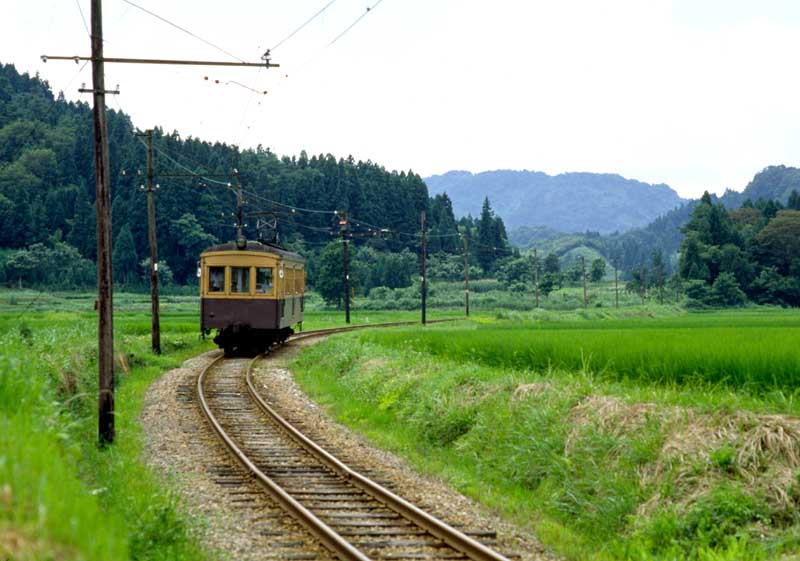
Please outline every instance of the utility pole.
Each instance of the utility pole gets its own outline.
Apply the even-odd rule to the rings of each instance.
[[[426,210],[421,210],[421,224],[422,238],[421,242],[422,256],[422,274],[421,291],[422,289],[421,298],[422,302],[421,317],[421,321],[424,326],[426,323],[427,284],[426,267]]]
[[[642,304],[644,304],[647,297],[647,270],[645,265],[642,265]]]
[[[586,279],[585,256],[580,256],[582,273],[583,287],[583,292],[584,308],[588,307],[587,283]]]
[[[534,277],[535,299],[535,304],[537,310],[539,307],[539,266],[537,249],[533,249],[534,257]]]
[[[236,247],[240,249],[246,249],[246,240],[243,234],[243,221],[244,217],[243,212],[243,200],[241,184],[238,175],[238,168],[234,167],[233,170],[233,174],[235,182],[236,202],[237,207],[236,214],[237,225],[236,242]]]
[[[99,377],[98,430],[100,446],[113,443],[115,437],[114,416],[113,355],[113,285],[111,255],[111,234],[109,161],[106,117],[105,94],[119,92],[105,89],[104,63],[216,66],[225,66],[271,68],[280,66],[271,62],[269,50],[261,57],[261,63],[214,61],[124,58],[104,58],[102,18],[102,0],[91,0],[91,57],[42,55],[41,59],[46,62],[50,59],[76,62],[80,60],[92,62],[92,81],[93,111],[96,183],[97,246],[98,297],[97,301],[98,321],[98,365]]]
[[[463,236],[464,248],[464,272],[465,294],[465,313],[466,317],[469,317],[469,299],[470,295],[469,290],[469,241],[468,234],[465,233]]]
[[[346,211],[340,211],[340,217],[339,221],[343,252],[343,272],[344,292],[345,318],[346,324],[350,325],[350,299],[349,262],[347,232],[347,224]]]
[[[148,237],[150,252],[151,314],[151,344],[153,352],[161,354],[160,335],[159,302],[158,283],[158,257],[157,246],[155,202],[154,195],[157,187],[154,182],[153,129],[147,129],[143,135],[147,140],[147,185],[145,189],[147,196],[148,228]]]
[[[616,260],[614,262],[615,288],[615,307],[619,309],[619,297],[618,274],[618,264]]]
[[[111,230],[109,160],[107,134],[103,53],[103,37],[101,0],[91,0],[91,39],[93,94],[93,111],[96,188],[97,246],[98,296],[97,304],[98,318],[98,362],[99,380],[98,403],[98,431],[100,446],[113,443],[115,438],[113,348],[113,285],[111,255]]]

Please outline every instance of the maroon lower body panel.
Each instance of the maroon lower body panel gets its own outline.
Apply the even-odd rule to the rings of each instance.
[[[280,305],[278,300],[242,299],[225,299],[203,298],[201,302],[201,329],[208,329],[216,328],[221,329],[235,324],[248,327],[252,329],[279,329],[281,321],[279,314]]]

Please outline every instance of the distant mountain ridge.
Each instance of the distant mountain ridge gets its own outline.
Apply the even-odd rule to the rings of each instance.
[[[654,250],[661,250],[673,268],[677,263],[677,254],[684,236],[682,229],[699,203],[699,199],[692,199],[659,217],[645,227],[632,229],[617,235],[601,236],[560,233],[542,226],[525,226],[512,229],[509,233],[509,240],[512,245],[524,250],[535,248],[547,252],[553,251],[561,257],[568,251],[578,247],[588,247],[609,258],[616,251],[621,269],[630,270],[648,261]],[[800,192],[800,169],[781,165],[767,166],[757,173],[742,192],[727,190],[720,198],[712,194],[712,199],[730,209],[738,209],[747,199],[755,203],[760,199],[764,201],[774,200],[786,205],[792,191]]]
[[[452,171],[424,179],[431,194],[447,193],[452,201],[456,215],[479,215],[484,198],[488,196],[495,211],[510,229],[525,226],[544,226],[562,232],[575,232],[596,231],[605,234],[644,226],[685,202],[675,191],[665,184],[650,184],[625,178],[617,174],[567,173],[552,176],[542,172],[530,171],[497,170],[475,174],[465,171]]]

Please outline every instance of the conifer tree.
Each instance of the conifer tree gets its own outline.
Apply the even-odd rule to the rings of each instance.
[[[126,222],[121,228],[117,237],[113,245],[112,262],[114,275],[116,281],[123,284],[130,284],[135,283],[138,279],[138,260],[134,240],[129,226]]]

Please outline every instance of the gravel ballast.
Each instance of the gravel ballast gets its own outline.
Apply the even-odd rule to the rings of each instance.
[[[182,498],[186,509],[197,521],[198,538],[226,558],[253,560],[294,558],[298,542],[316,559],[330,559],[328,552],[313,543],[311,536],[287,515],[253,483],[242,476],[242,472],[210,429],[197,404],[194,387],[200,370],[217,356],[216,350],[185,362],[180,368],[167,372],[148,389],[141,418],[145,436],[145,461],[172,482]],[[260,361],[254,371],[254,379],[262,397],[281,414],[292,418],[299,428],[357,471],[368,465],[371,477],[391,487],[392,491],[465,532],[497,531],[495,549],[523,560],[552,558],[532,535],[503,520],[481,505],[456,492],[443,481],[418,474],[398,457],[372,446],[366,439],[335,422],[297,386],[287,365],[302,346],[313,344],[314,338],[288,344]]]

